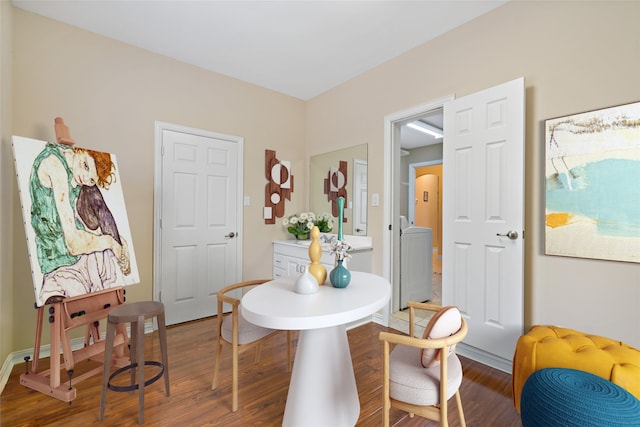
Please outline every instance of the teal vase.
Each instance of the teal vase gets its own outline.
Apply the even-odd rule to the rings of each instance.
[[[330,281],[333,287],[338,288],[345,288],[350,284],[351,274],[347,268],[343,264],[343,260],[338,260],[337,265],[330,273]]]

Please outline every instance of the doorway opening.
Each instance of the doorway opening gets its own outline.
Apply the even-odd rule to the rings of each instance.
[[[420,194],[416,195],[416,177],[423,175],[436,175],[439,188],[442,182],[443,154],[444,137],[443,132],[443,108],[445,103],[453,99],[451,96],[401,112],[385,118],[385,223],[389,227],[383,238],[383,258],[385,262],[382,274],[392,283],[392,298],[387,322],[403,317],[399,312],[401,303],[400,291],[401,285],[401,241],[400,232],[404,226],[420,226],[422,219],[418,219],[419,224],[416,224],[416,199],[436,202],[436,225],[433,230],[432,239],[435,244],[436,252],[430,254],[431,261],[435,261],[434,276],[431,281],[432,291],[431,301],[441,304],[442,284],[441,264],[442,260],[442,227],[437,225],[441,221],[442,197],[441,187],[436,190],[421,190]],[[435,172],[429,169],[436,166],[441,169]],[[415,127],[422,127],[432,132],[425,132]]]
[[[424,227],[432,230],[432,265],[434,274],[442,274],[442,227],[443,167],[443,160],[439,159],[430,161],[422,161],[409,164],[408,185],[408,195],[414,195],[413,203],[408,203],[408,223],[417,227]]]

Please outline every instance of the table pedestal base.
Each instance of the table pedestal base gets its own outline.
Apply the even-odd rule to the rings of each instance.
[[[302,330],[299,337],[282,426],[290,427],[309,426],[309,427],[324,426],[338,427],[343,426],[354,426],[359,418],[360,406],[345,325],[325,328]]]

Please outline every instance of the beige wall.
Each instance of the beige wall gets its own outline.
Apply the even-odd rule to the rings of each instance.
[[[10,3],[2,1],[0,5],[0,366],[14,349],[11,341],[13,325],[13,298],[12,287],[13,265],[11,228],[13,224],[11,204],[14,186],[13,161],[9,142],[11,135],[11,113],[12,87],[11,82],[12,72],[12,15],[13,9]]]
[[[300,210],[305,204],[304,105],[302,101],[191,66],[14,8],[14,38],[15,48],[13,90],[13,134],[44,140],[55,140],[54,117],[63,117],[78,145],[116,154],[142,283],[127,288],[128,301],[152,299],[153,235],[154,123],[157,120],[244,137],[244,195],[250,197],[251,205],[244,208],[243,269],[245,280],[272,276],[271,240],[287,238],[281,223],[265,226],[262,216],[266,179],[264,173],[264,149],[275,149],[279,158],[291,161],[295,184],[291,202],[287,202],[286,213]],[[15,243],[14,319],[13,351],[32,347],[35,328],[34,298],[19,202],[14,194],[13,205]]]
[[[158,120],[245,137],[244,194],[251,197],[251,206],[244,208],[244,278],[271,275],[271,240],[288,237],[281,224],[265,226],[261,219],[264,188],[264,148],[275,149],[279,158],[291,161],[296,185],[292,201],[287,203],[286,214],[306,209],[306,179],[309,156],[367,142],[370,175],[369,192],[383,194],[383,117],[448,95],[462,96],[524,75],[527,87],[525,293],[526,323],[554,323],[619,339],[639,347],[640,265],[544,256],[544,210],[542,121],[547,118],[639,100],[637,77],[640,73],[638,50],[640,2],[521,2],[517,0],[358,77],[306,103],[199,69],[12,8],[14,31],[12,133],[40,139],[54,139],[53,117],[63,116],[78,144],[117,154],[142,282],[128,293],[130,301],[152,297],[153,157],[153,123]],[[14,351],[32,347],[35,324],[32,288],[19,204],[14,193],[7,204],[5,197],[15,191],[15,182],[7,181],[3,172],[1,220],[9,219],[15,242],[7,248],[3,226],[0,250],[14,252],[14,278],[6,279],[3,256],[0,296],[13,295],[12,338],[0,334],[0,348]],[[383,205],[369,208],[369,228],[374,239],[374,269],[381,274]],[[5,113],[2,114],[3,154],[7,150]],[[7,58],[3,28],[2,60]],[[7,159],[3,155],[2,168],[6,171]],[[2,79],[7,78],[3,60]]]
[[[557,324],[611,337],[640,347],[640,264],[544,256],[544,164],[543,121],[548,118],[640,100],[640,57],[638,53],[640,2],[527,2],[515,1],[427,43],[308,102],[306,140],[311,156],[322,149],[368,142],[370,170],[379,170],[369,176],[369,193],[383,194],[383,125],[385,116],[453,94],[459,97],[523,76],[526,84],[526,165],[525,318],[526,326],[537,323]],[[369,208],[371,230],[374,240],[374,265],[378,274],[382,271],[383,205]]]

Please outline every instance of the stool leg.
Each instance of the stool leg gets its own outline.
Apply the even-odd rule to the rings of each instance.
[[[167,346],[167,341],[164,310],[162,313],[157,316],[159,336],[160,340],[160,345],[162,356],[162,362],[164,370],[165,391],[167,396],[170,396],[169,375],[168,357]]]
[[[106,404],[106,392],[109,380],[111,363],[115,329],[115,324],[111,322],[108,322],[106,336],[105,349],[104,354],[103,373],[102,380],[101,399],[99,416],[99,420],[102,421],[104,417],[104,413]]]
[[[144,315],[139,315],[136,323],[137,335],[136,339],[137,355],[138,377],[139,415],[138,424],[144,424],[144,391],[145,387],[144,370],[144,365],[145,361],[144,356],[144,329],[145,319]]]
[[[129,343],[129,355],[130,365],[133,367],[129,370],[130,376],[130,385],[133,386],[136,384],[136,375],[139,365],[136,365],[138,352],[137,351],[138,345],[138,341],[137,322],[131,322],[130,327],[130,333],[131,337]],[[128,394],[132,395],[136,392],[133,388]]]

